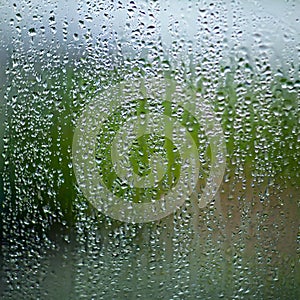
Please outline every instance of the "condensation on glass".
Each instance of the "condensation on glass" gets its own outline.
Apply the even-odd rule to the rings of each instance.
[[[7,0],[0,3],[0,173],[0,230],[1,242],[0,297],[6,299],[300,299],[299,243],[300,189],[300,3],[296,1],[210,1],[116,0],[66,1]]]

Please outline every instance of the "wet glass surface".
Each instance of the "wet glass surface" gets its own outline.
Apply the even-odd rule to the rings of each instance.
[[[7,0],[0,3],[0,175],[0,231],[1,241],[0,298],[9,299],[300,299],[300,285],[300,221],[300,5],[298,1],[142,1],[66,1]]]

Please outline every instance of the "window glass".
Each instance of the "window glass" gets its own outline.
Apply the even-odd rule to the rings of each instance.
[[[299,243],[300,191],[300,1],[261,1],[115,0],[67,1],[6,0],[0,2],[0,233],[1,241],[0,264],[0,297],[6,299],[300,299]]]

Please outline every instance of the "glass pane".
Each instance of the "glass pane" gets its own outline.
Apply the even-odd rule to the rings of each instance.
[[[66,1],[7,0],[0,3],[0,95],[0,173],[0,227],[1,242],[0,297],[6,299],[300,299],[299,243],[300,239],[300,77],[300,3],[296,1],[190,1],[186,0],[84,1]]]

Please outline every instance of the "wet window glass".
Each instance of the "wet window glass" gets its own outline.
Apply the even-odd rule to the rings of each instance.
[[[300,58],[300,1],[264,1],[115,0],[67,1],[7,0],[0,3],[0,233],[1,242],[0,263],[0,299],[296,299],[300,299]]]

